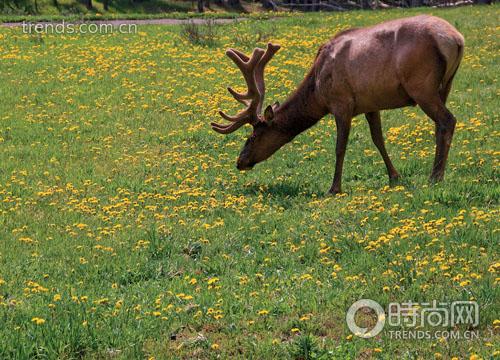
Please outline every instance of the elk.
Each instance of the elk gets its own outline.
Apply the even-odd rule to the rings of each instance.
[[[238,93],[229,86],[228,90],[236,100],[247,107],[235,116],[229,116],[219,110],[219,114],[230,124],[211,123],[212,129],[221,134],[231,133],[246,124],[253,125],[253,132],[247,140],[237,160],[237,169],[249,170],[256,164],[268,158],[297,135],[315,124],[328,113],[334,114],[337,129],[335,173],[329,193],[341,193],[341,176],[352,117],[361,114],[365,114],[373,141],[384,161],[391,185],[400,177],[389,157],[385,147],[379,111],[417,105],[435,122],[436,152],[430,180],[435,182],[442,180],[456,122],[455,118],[445,105],[453,79],[463,56],[464,38],[454,27],[444,20],[434,16],[422,15],[384,22],[374,26],[343,31],[321,46],[316,56],[312,67],[298,87],[281,105],[277,102],[265,108],[261,115],[265,91],[264,78],[264,68],[281,46],[269,43],[266,50],[256,48],[250,57],[235,49],[228,49],[226,54],[242,72],[248,88],[245,93]]]

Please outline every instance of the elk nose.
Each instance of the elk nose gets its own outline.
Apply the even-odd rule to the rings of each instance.
[[[245,170],[245,166],[238,160],[236,165],[237,169],[241,171]]]
[[[239,158],[236,165],[236,166],[238,170],[242,171],[247,170],[249,170],[253,168],[254,164],[248,164],[243,163]]]

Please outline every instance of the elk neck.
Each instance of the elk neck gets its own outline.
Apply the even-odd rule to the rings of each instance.
[[[294,92],[287,98],[283,104],[276,109],[274,123],[277,128],[284,133],[290,135],[291,139],[302,132],[314,125],[323,117],[328,113],[326,107],[322,106],[318,99],[319,97],[316,90],[314,73],[313,69],[300,84]]]

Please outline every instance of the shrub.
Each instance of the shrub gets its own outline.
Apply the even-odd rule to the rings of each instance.
[[[196,45],[207,46],[212,46],[216,45],[217,41],[218,33],[218,26],[212,19],[208,19],[205,23],[201,24],[191,21],[183,25],[181,31],[181,36],[183,37],[191,43]]]

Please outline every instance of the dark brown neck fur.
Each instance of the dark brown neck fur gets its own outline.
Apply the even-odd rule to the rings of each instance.
[[[297,88],[276,111],[275,116],[275,126],[281,131],[290,135],[291,139],[312,126],[318,122],[321,118],[327,114],[326,108],[320,105],[317,99],[317,96],[315,84],[314,67]]]

